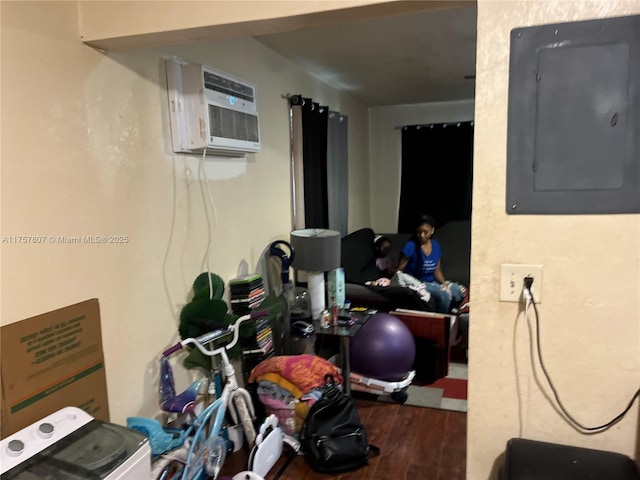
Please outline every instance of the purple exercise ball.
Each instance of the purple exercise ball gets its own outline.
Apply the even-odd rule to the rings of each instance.
[[[350,358],[351,370],[364,376],[385,381],[396,381],[401,379],[412,367],[415,357],[415,341],[408,327],[395,316],[382,312],[378,312],[370,317],[357,333],[351,338],[350,347]]]

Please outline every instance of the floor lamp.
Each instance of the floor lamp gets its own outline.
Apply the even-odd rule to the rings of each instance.
[[[310,298],[312,319],[317,320],[325,306],[325,290],[324,273],[339,267],[341,262],[341,254],[340,250],[341,240],[340,232],[326,229],[304,229],[292,231],[290,235],[291,245],[295,252],[293,267],[298,270],[306,271],[308,276],[308,290]]]

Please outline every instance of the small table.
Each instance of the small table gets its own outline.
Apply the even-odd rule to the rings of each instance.
[[[340,340],[340,354],[345,392],[349,396],[351,392],[350,379],[350,338],[354,336],[372,315],[368,312],[352,312],[352,320],[339,320],[338,325],[332,325],[323,329],[319,320],[314,320],[313,323],[316,335],[324,335],[332,337],[338,337]]]

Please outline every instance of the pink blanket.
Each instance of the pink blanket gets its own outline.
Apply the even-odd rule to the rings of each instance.
[[[325,374],[331,374],[337,383],[342,383],[343,380],[338,368],[327,360],[315,355],[307,354],[302,355],[284,356],[278,356],[267,359],[258,364],[252,371],[249,378],[249,382],[253,382],[258,378],[270,373],[276,373],[297,387],[303,394],[313,389],[321,386],[325,384]]]

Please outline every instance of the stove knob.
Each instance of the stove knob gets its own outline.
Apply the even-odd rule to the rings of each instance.
[[[43,423],[39,425],[37,432],[38,436],[44,439],[48,439],[49,438],[53,435],[54,429],[53,425],[49,423]]]
[[[13,440],[8,443],[7,450],[6,450],[8,455],[15,457],[20,455],[24,450],[24,444],[22,441],[18,440]]]

